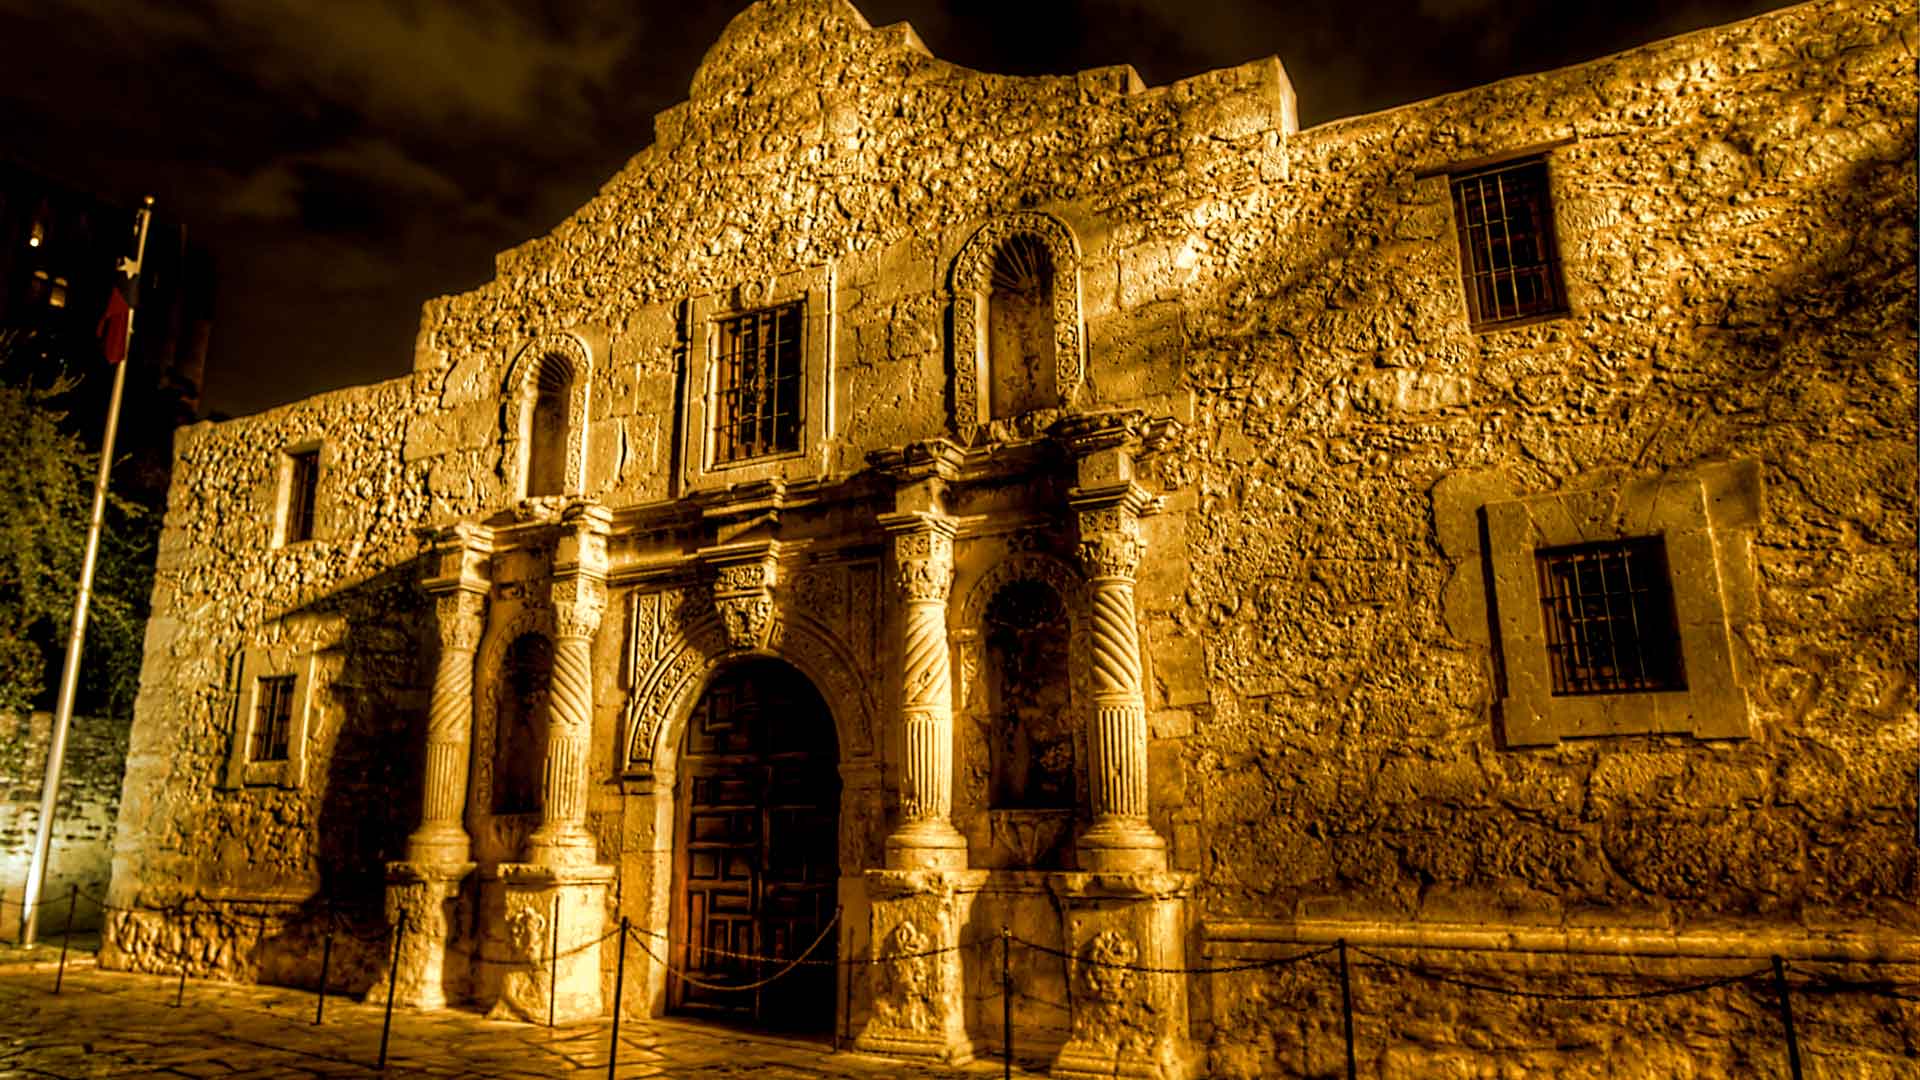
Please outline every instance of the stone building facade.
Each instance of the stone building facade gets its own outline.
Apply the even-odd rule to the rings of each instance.
[[[500,255],[492,283],[426,305],[411,375],[181,432],[116,851],[109,965],[311,983],[327,905],[375,930],[406,923],[398,965],[344,937],[346,976],[424,1008],[464,1002],[510,1018],[591,1017],[611,1008],[616,924],[635,926],[622,1006],[837,1032],[865,1052],[952,1059],[999,1045],[1009,1004],[1019,1053],[1063,1076],[1328,1075],[1341,1064],[1340,990],[1324,962],[1258,966],[1329,942],[1478,981],[1571,993],[1644,990],[1740,971],[1778,953],[1803,977],[1920,978],[1915,857],[1914,10],[1906,1],[1824,0],[1581,65],[1300,131],[1285,71],[1271,58],[1150,89],[1124,66],[1043,79],[988,76],[938,61],[904,24],[873,29],[844,0],[762,0],[732,22],[648,147],[555,232]],[[1378,1075],[1742,1075],[1779,1059],[1774,1005],[1743,983],[1655,1004],[1494,998],[1354,956],[1356,1047]],[[1825,994],[1801,1004],[1806,1054],[1911,1076],[1920,1016],[1897,999]],[[763,979],[811,947],[817,960],[749,995],[710,990]]]

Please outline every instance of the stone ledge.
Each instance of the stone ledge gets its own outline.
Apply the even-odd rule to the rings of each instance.
[[[1920,936],[1889,929],[1865,932],[1764,929],[1746,931],[1672,932],[1632,928],[1563,928],[1440,923],[1426,924],[1336,920],[1281,922],[1258,920],[1203,920],[1200,929],[1204,952],[1212,953],[1217,947],[1332,944],[1343,939],[1351,946],[1507,952],[1527,952],[1707,959],[1756,958],[1776,954],[1787,960],[1848,962],[1920,963]]]

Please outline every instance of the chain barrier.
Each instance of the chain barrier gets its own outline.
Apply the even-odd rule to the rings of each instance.
[[[1076,956],[1070,952],[1028,941],[1014,934],[1012,940],[1023,947],[1083,965],[1150,974],[1200,974],[1205,975],[1276,969],[1329,954],[1337,950],[1336,944],[1287,956],[1238,964],[1202,967],[1162,967],[1100,960]]]
[[[1576,1001],[1605,1001],[1651,999],[1707,991],[1770,975],[1772,967],[1761,967],[1748,972],[1676,986],[1648,990],[1611,993],[1578,993],[1535,991],[1480,982],[1436,972],[1419,965],[1390,959],[1365,949],[1353,947],[1351,951],[1372,961],[1377,965],[1406,972],[1421,978],[1476,991],[1526,999]]]
[[[805,960],[806,966],[836,967],[860,967],[881,965],[900,960],[918,959],[968,950],[984,944],[989,946],[995,939],[983,939],[919,952],[891,954],[878,958],[869,957],[826,960]],[[788,958],[746,953],[702,945],[702,953],[758,963],[788,963]],[[670,947],[673,943],[667,934],[634,926],[632,933],[653,938]],[[839,917],[836,909],[835,920]]]
[[[744,992],[760,989],[777,981],[798,968],[827,938],[839,921],[840,909],[836,908],[834,915],[813,942],[801,955],[770,976],[745,984],[733,985],[714,984],[692,976],[678,969],[668,961],[654,955],[652,951],[644,942],[639,943],[642,951],[669,973],[689,984],[699,988],[715,992]],[[769,959],[761,962],[781,962]]]

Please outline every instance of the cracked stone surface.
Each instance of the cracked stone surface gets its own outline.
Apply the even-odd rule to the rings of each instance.
[[[173,1004],[179,983],[168,977],[99,971],[89,956],[69,963],[60,995],[53,995],[54,964],[0,958],[0,1079],[114,1077],[262,1078],[363,1077],[373,1073],[379,1054],[382,1009],[329,996],[322,1025],[314,1026],[315,994],[292,989],[187,980],[181,1007]],[[751,1034],[684,1020],[623,1020],[616,1076],[833,1080],[888,1077],[945,1078],[1000,1076],[999,1061],[980,1061],[964,1067],[917,1066],[832,1050],[831,1044]],[[389,1042],[388,1076],[471,1080],[606,1076],[610,1026],[607,1020],[552,1028],[483,1020],[477,1013],[451,1010],[429,1013],[395,1011]]]

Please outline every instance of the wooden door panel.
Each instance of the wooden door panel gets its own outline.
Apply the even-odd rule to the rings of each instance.
[[[708,689],[690,717],[683,743],[675,913],[676,935],[685,942],[683,968],[703,981],[740,986],[776,973],[816,941],[833,916],[837,891],[838,778],[832,720],[818,694],[794,670],[776,662],[755,661],[726,670]],[[676,978],[670,1000],[674,1008],[739,1018],[765,1027],[828,1030],[833,1018],[834,968],[804,964],[763,989],[752,993],[703,990]],[[814,959],[831,959],[838,953],[828,941],[814,953]],[[772,959],[760,963],[726,955],[749,954]]]

